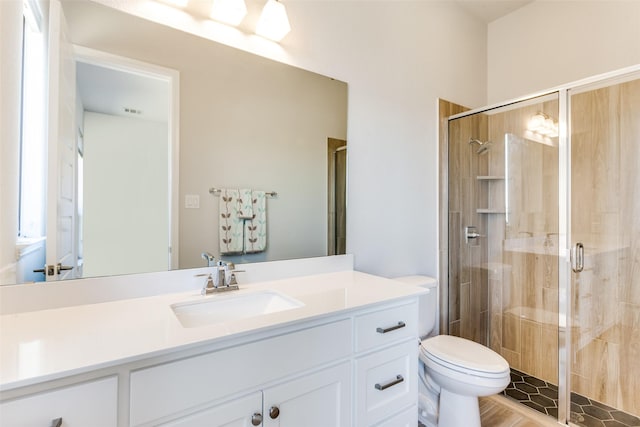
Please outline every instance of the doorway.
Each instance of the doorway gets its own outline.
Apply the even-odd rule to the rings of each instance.
[[[163,271],[177,267],[177,217],[178,135],[177,94],[178,72],[138,61],[75,46],[77,83],[76,122],[82,138],[81,154],[84,173],[78,180],[83,189],[79,223],[83,225],[78,235],[82,237],[82,270],[85,277],[153,271]]]
[[[346,253],[346,219],[347,161],[347,142],[343,140],[328,138],[328,188],[327,192],[328,196],[328,255],[340,255]]]

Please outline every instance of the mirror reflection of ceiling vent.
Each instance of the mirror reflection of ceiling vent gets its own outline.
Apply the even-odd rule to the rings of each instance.
[[[142,111],[137,109],[132,108],[124,107],[124,112],[130,114],[135,114],[139,115],[142,114]]]

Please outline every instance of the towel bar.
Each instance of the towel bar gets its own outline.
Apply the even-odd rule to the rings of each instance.
[[[215,196],[219,196],[219,195],[222,190],[222,189],[212,187],[212,188],[209,189],[209,193],[214,195]],[[277,192],[273,191],[269,192],[265,192],[265,195],[272,197],[276,197],[277,196]]]

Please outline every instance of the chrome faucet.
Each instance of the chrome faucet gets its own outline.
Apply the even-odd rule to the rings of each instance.
[[[235,265],[231,262],[225,262],[220,259],[217,263],[208,259],[208,261],[213,263],[212,267],[214,268],[213,272],[208,274],[199,274],[198,277],[206,276],[207,278],[201,291],[201,295],[207,295],[212,293],[229,291],[234,290],[239,290],[239,288],[235,273],[243,271],[241,270],[235,270]],[[214,257],[207,253],[203,253],[203,258],[207,255],[212,258]]]
[[[212,267],[216,265],[215,257],[210,253],[208,252],[203,252],[201,255],[201,257],[207,261],[207,265],[208,267]]]

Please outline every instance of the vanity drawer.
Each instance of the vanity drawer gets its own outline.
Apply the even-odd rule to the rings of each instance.
[[[371,426],[393,413],[409,406],[417,404],[417,390],[418,344],[413,340],[408,340],[395,346],[356,360],[356,388],[358,392],[356,406],[357,426]]]
[[[1,403],[0,408],[0,426],[25,427],[39,427],[53,425],[53,420],[62,419],[62,426],[79,426],[112,427],[117,425],[117,386],[118,382],[116,377],[109,377],[103,379],[57,389]]]
[[[400,413],[380,423],[375,425],[375,427],[414,427],[418,425],[418,409],[417,405],[414,405]]]
[[[330,362],[350,355],[352,344],[352,325],[349,319],[343,320],[263,340],[224,349],[182,360],[136,371],[131,374],[130,389],[130,425],[134,426],[149,422],[217,400],[271,381],[277,380],[292,374],[317,367]]]
[[[356,352],[362,351],[387,344],[391,342],[411,337],[417,337],[417,320],[418,316],[417,309],[417,301],[413,303],[394,307],[382,310],[356,317],[355,322]]]

